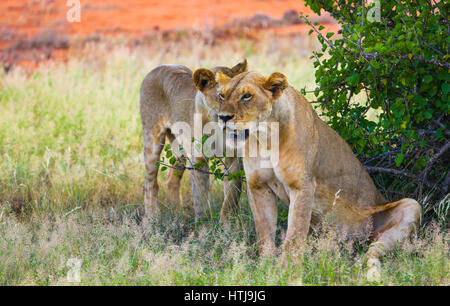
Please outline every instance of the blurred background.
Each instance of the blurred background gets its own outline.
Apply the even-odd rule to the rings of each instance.
[[[15,65],[33,67],[39,63],[53,59],[65,59],[68,55],[68,50],[76,48],[87,42],[96,42],[120,37],[121,41],[126,40],[128,44],[136,45],[154,42],[154,38],[158,37],[167,40],[179,39],[183,36],[194,36],[205,44],[213,44],[227,39],[240,38],[255,40],[268,35],[279,37],[306,36],[310,29],[299,16],[299,12],[310,16],[311,20],[330,25],[327,29],[332,30],[336,27],[333,20],[327,13],[317,17],[299,0],[163,0],[131,0],[127,1],[111,0],[104,1],[93,0],[68,1],[64,0],[1,0],[0,5],[0,58],[6,70]],[[79,22],[73,20],[74,12],[79,7]]]

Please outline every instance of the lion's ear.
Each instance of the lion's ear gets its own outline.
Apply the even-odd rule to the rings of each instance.
[[[241,73],[246,72],[248,68],[247,61],[245,58],[244,61],[238,64],[231,68],[233,75],[234,76]]]
[[[193,79],[194,83],[198,90],[202,91],[202,92],[215,86],[216,85],[215,74],[211,71],[207,69],[202,68],[196,70],[193,75]]]
[[[231,78],[225,74],[223,74],[223,73],[219,71],[216,75],[217,83],[218,81],[219,85],[223,86],[227,84],[230,80]]]
[[[278,99],[281,95],[283,90],[288,87],[288,84],[286,76],[281,73],[277,72],[275,72],[269,76],[264,83],[263,86],[265,89],[270,91],[273,95],[273,99]]]

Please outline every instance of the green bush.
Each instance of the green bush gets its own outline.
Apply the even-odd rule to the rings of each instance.
[[[450,3],[446,1],[407,0],[403,1],[390,0],[374,1],[370,4],[365,1],[305,0],[306,4],[317,14],[329,12],[341,26],[339,33],[320,34],[325,27],[311,23],[305,15],[306,21],[317,34],[323,49],[312,56],[315,62],[317,88],[313,91],[316,97],[317,109],[326,117],[328,122],[349,144],[380,186],[397,198],[399,193],[422,198],[431,194],[436,200],[447,195],[450,178],[448,173],[450,137],[448,122],[450,85],[449,65],[450,24],[449,19]]]

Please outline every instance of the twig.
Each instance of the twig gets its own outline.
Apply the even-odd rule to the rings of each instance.
[[[200,169],[193,166],[174,166],[160,162],[158,162],[158,164],[170,168],[177,170],[193,170],[198,171],[205,174],[216,175],[218,174],[216,173]],[[227,176],[230,174],[223,173],[222,176]]]
[[[408,177],[411,178],[417,179],[417,177],[412,174],[405,171],[398,170],[389,168],[378,167],[366,166],[365,167],[368,172],[376,172],[393,174],[395,175]]]
[[[425,169],[424,170],[422,175],[422,179],[425,180],[432,165],[450,148],[450,142],[447,142],[439,151],[430,158]]]
[[[441,67],[445,68],[450,69],[450,64],[448,63],[442,63],[437,60],[429,60],[419,56],[413,56],[412,55],[411,60],[416,60],[435,65]],[[360,52],[356,54],[351,53],[347,55],[361,56],[364,58],[370,59],[379,58],[383,58],[377,53],[370,53]],[[401,55],[401,54],[396,57],[404,59],[409,59],[409,55]]]
[[[304,19],[307,24],[312,27],[315,32],[325,41],[326,41],[329,46],[334,49],[337,48],[332,44],[331,44],[329,40],[324,37],[316,28],[302,13],[300,16]]]
[[[65,217],[74,212],[82,208],[80,207],[82,206],[78,206],[76,207],[70,211],[65,214],[64,213],[64,217]]]

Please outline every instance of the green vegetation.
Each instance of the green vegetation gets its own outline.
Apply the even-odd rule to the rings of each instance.
[[[449,134],[450,90],[448,17],[450,2],[444,1],[408,0],[404,1],[392,0],[373,1],[369,4],[365,1],[306,0],[307,5],[316,13],[329,12],[341,25],[340,35],[331,32],[318,36],[323,48],[313,54],[317,86],[315,95],[328,122],[349,144],[371,173],[382,173],[376,177],[379,187],[394,196],[422,197],[426,195],[437,203],[448,194],[449,177]],[[324,26],[312,25],[312,31],[326,30]],[[433,214],[426,215],[428,221]]]
[[[183,179],[184,212],[177,211],[166,203],[166,189],[161,189],[163,219],[160,225],[138,223],[142,208],[144,171],[143,167],[141,127],[139,116],[139,86],[146,73],[161,62],[183,64],[193,68],[221,64],[231,65],[239,61],[246,51],[250,68],[255,67],[265,75],[282,70],[295,87],[313,86],[313,66],[296,51],[304,47],[301,41],[288,41],[262,46],[233,42],[213,47],[194,44],[188,49],[180,49],[177,44],[169,45],[161,52],[161,45],[131,50],[118,46],[111,51],[103,44],[89,47],[68,62],[42,67],[31,73],[15,68],[7,74],[0,72],[0,285],[49,284],[67,284],[68,260],[75,257],[81,260],[81,284],[106,284],[199,285],[206,284],[237,285],[282,285],[367,284],[362,264],[366,245],[348,245],[330,233],[310,239],[303,264],[281,264],[278,258],[260,258],[256,255],[254,226],[245,196],[241,200],[241,211],[232,228],[225,228],[218,223],[217,216],[222,195],[220,184],[215,183],[210,198],[210,220],[194,225],[187,177]],[[436,226],[420,230],[420,236],[384,259],[382,284],[419,285],[449,285],[449,236]],[[279,236],[285,232],[286,206],[280,205]],[[250,50],[259,50],[255,55]]]
[[[368,285],[363,265],[364,247],[339,242],[338,237],[330,233],[319,238],[311,236],[302,264],[287,263],[283,265],[278,258],[260,258],[255,254],[252,216],[244,211],[233,229],[220,227],[216,219],[193,228],[192,219],[178,214],[167,208],[163,210],[165,217],[161,225],[142,226],[135,221],[134,214],[125,206],[115,205],[114,209],[91,211],[81,210],[68,214],[44,219],[36,217],[24,222],[3,210],[0,228],[0,285],[18,285],[33,284],[44,285],[67,284],[68,260],[74,258],[81,259],[81,285],[104,285],[308,285]],[[385,257],[380,284],[399,285],[449,285],[448,235],[444,236],[438,230],[429,228],[425,238],[415,239],[399,250]]]

